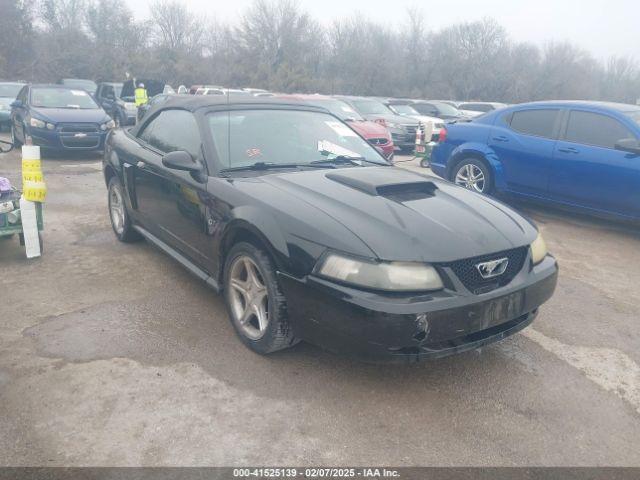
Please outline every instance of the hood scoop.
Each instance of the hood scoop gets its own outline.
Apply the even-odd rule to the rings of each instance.
[[[438,188],[434,183],[421,176],[405,170],[383,167],[378,168],[368,168],[364,169],[358,168],[328,173],[324,176],[328,179],[371,195],[385,197],[395,201],[402,202],[432,197]]]

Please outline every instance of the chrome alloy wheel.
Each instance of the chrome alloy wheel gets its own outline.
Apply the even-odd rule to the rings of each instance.
[[[477,165],[471,164],[464,164],[459,169],[455,178],[455,183],[468,189],[479,193],[483,193],[485,188],[485,176],[481,169]]]
[[[268,312],[268,291],[263,278],[255,262],[246,255],[241,255],[233,261],[229,277],[230,301],[233,318],[240,330],[251,340],[258,340],[264,335],[269,323]]]
[[[115,183],[113,183],[110,189],[109,196],[109,207],[112,224],[114,229],[119,236],[123,234],[125,223],[125,213],[122,192],[119,186]]]

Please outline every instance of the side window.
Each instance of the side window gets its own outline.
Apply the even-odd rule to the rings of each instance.
[[[139,137],[160,151],[166,153],[173,151],[182,150],[188,152],[195,159],[201,156],[201,139],[196,120],[192,113],[184,110],[164,110],[156,117],[151,122],[143,131]]]
[[[571,111],[568,122],[565,136],[565,140],[571,142],[613,149],[619,140],[630,138],[634,139],[635,137],[627,128],[618,121],[608,116],[589,112],[579,111]]]
[[[144,142],[146,143],[150,143],[151,136],[157,117],[154,119],[144,127],[144,129],[138,134],[138,138]]]
[[[553,138],[554,128],[559,114],[559,110],[553,109],[537,109],[535,110],[528,110],[516,111],[512,113],[510,126],[514,130],[522,134],[548,138]]]

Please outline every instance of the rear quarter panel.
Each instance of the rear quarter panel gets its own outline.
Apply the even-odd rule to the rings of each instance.
[[[498,163],[494,153],[487,145],[488,139],[493,123],[493,118],[483,121],[448,124],[446,126],[447,136],[445,142],[437,144],[433,151],[432,156],[431,167],[432,171],[443,178],[448,179],[451,168],[466,155],[479,156],[483,157],[493,165]]]

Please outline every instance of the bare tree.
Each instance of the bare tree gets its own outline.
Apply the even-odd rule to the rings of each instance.
[[[314,92],[518,102],[541,99],[598,99],[633,102],[640,96],[640,66],[631,58],[613,57],[606,62],[597,61],[587,52],[570,43],[550,43],[543,48],[511,40],[502,26],[492,19],[455,24],[437,31],[428,31],[426,15],[418,8],[409,8],[402,24],[394,27],[387,22],[373,22],[360,12],[324,27],[300,7],[296,0],[256,0],[246,9],[237,25],[200,18],[179,0],[157,0],[151,7],[151,20],[137,23],[124,0],[0,0],[0,77],[52,81],[69,76],[114,80],[122,79],[127,71],[137,77],[148,76],[177,84],[217,83],[229,86],[252,86],[290,92]]]
[[[18,0],[0,0],[0,46],[0,78],[32,78],[33,74],[32,68],[33,42],[32,14],[29,3]]]
[[[176,52],[187,52],[191,53],[195,52],[202,47],[202,42],[204,31],[204,27],[203,23],[196,15],[189,11],[188,6],[177,0],[159,0],[151,5],[151,15],[152,23],[155,28],[155,45]]]

